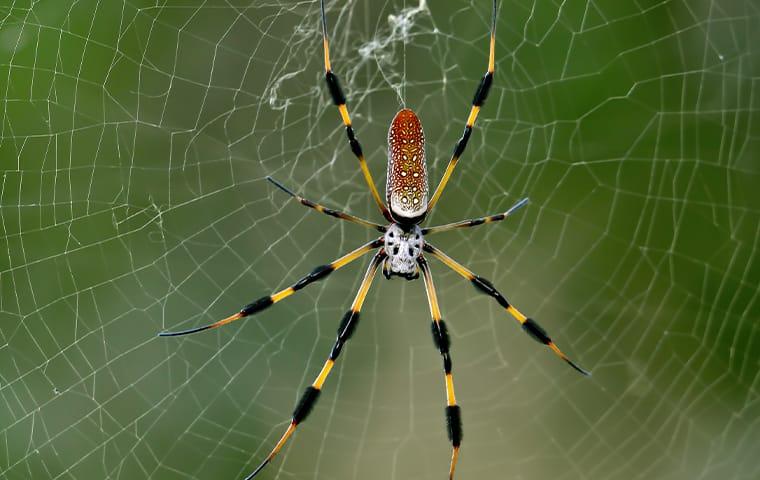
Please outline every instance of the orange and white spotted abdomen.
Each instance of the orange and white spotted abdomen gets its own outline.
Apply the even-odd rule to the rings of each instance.
[[[415,113],[409,109],[403,109],[397,113],[392,122],[388,134],[388,161],[386,195],[386,200],[393,218],[399,223],[414,224],[419,223],[423,219],[427,209],[428,201],[428,190],[424,143],[424,135],[421,123]]]

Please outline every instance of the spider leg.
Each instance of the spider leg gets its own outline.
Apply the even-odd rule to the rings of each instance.
[[[497,9],[496,0],[493,0],[492,18],[489,48],[489,60],[487,70],[476,90],[472,103],[471,109],[462,136],[458,141],[442,178],[428,204],[428,213],[432,210],[434,206],[439,199],[459,159],[463,153],[466,147],[479,112],[487,97],[492,84],[495,67],[495,39],[496,17]]]
[[[286,298],[310,284],[324,278],[336,270],[352,262],[367,253],[382,246],[384,242],[382,237],[365,244],[328,264],[318,266],[310,273],[303,277],[290,287],[269,295],[260,298],[245,306],[237,313],[216,322],[203,326],[180,331],[158,333],[162,337],[187,335],[219,327],[257,313]]]
[[[466,228],[501,221],[508,217],[517,210],[528,203],[528,198],[523,198],[503,213],[456,222],[443,225],[430,227],[422,229],[422,234],[425,235],[447,231],[460,228]]]
[[[460,275],[472,282],[476,289],[483,293],[492,297],[510,314],[520,323],[524,331],[533,339],[549,347],[553,352],[577,371],[583,375],[590,376],[592,373],[580,367],[566,356],[551,339],[546,331],[536,322],[532,319],[527,317],[514,307],[507,300],[493,285],[490,281],[475,274],[461,264],[457,262],[435,247],[427,242],[422,249],[430,253],[441,261],[450,268]]]
[[[384,217],[389,221],[393,221],[389,211],[383,202],[376,187],[373,179],[369,170],[360,144],[353,129],[349,113],[347,108],[345,96],[340,86],[338,78],[332,71],[330,60],[326,16],[325,11],[324,0],[320,0],[321,17],[322,21],[325,77],[326,83],[334,103],[338,108],[342,120],[346,129],[346,134],[352,151],[358,160],[366,182],[374,199],[381,211]]]
[[[269,181],[281,190],[294,198],[303,205],[326,215],[361,225],[374,229],[380,232],[386,232],[386,227],[340,211],[328,208],[297,195],[278,181],[267,175],[267,180]]]
[[[345,343],[353,334],[358,323],[360,312],[366,296],[380,264],[385,259],[385,252],[381,250],[373,258],[367,270],[354,300],[349,311],[345,314],[337,331],[337,337],[329,356],[315,380],[304,392],[293,413],[291,422],[283,435],[270,453],[264,460],[245,480],[253,479],[279,452],[301,422],[305,420],[315,405],[324,383],[332,369]]]
[[[449,480],[453,479],[462,438],[461,410],[456,401],[454,389],[451,358],[449,353],[450,341],[445,323],[442,319],[435,289],[431,273],[425,258],[420,256],[417,261],[421,268],[432,319],[431,327],[434,341],[443,358],[447,404],[445,411],[448,435],[452,445],[452,454],[450,463]]]

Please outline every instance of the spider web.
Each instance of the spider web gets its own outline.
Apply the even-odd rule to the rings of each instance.
[[[0,6],[0,130],[2,255],[0,268],[0,477],[6,479],[235,479],[249,473],[276,444],[304,387],[312,382],[332,344],[336,327],[353,296],[367,260],[347,267],[252,319],[185,338],[156,338],[159,331],[197,326],[225,317],[252,299],[291,284],[301,275],[372,238],[373,232],[305,210],[264,181],[268,174],[315,201],[379,221],[323,82],[317,1],[14,1]],[[663,1],[566,0],[558,2],[502,1],[498,20],[496,81],[463,159],[429,223],[441,223],[503,211],[524,195],[531,204],[503,224],[441,234],[430,240],[492,282],[521,309],[540,321],[568,354],[595,373],[585,380],[526,337],[505,313],[436,261],[431,262],[453,344],[454,373],[465,433],[458,478],[569,479],[754,479],[760,477],[760,380],[759,141],[760,9],[752,0]],[[348,344],[313,414],[261,478],[366,479],[436,479],[447,472],[450,446],[445,438],[441,360],[432,345],[422,282],[377,281],[370,292],[357,333]],[[490,1],[419,2],[328,2],[332,57],[373,174],[383,189],[387,123],[404,103],[419,113],[425,127],[432,183],[438,179],[461,131],[473,90],[486,65]]]

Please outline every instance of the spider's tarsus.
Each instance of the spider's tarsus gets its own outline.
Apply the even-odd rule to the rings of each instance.
[[[529,201],[529,197],[528,199],[527,197],[520,200],[506,211],[504,214],[506,216],[510,215],[515,211],[525,206]]]
[[[326,18],[324,0],[320,0],[321,22],[322,23],[323,35],[325,38],[327,35],[327,29]]]
[[[563,360],[575,370],[585,376],[590,377],[592,372],[584,369],[570,359],[568,356],[561,352],[554,342],[550,341],[546,345],[550,348]],[[537,325],[534,321],[534,326]]]
[[[248,313],[242,311],[210,324],[190,329],[179,331],[162,332],[158,334],[158,336],[167,337],[180,336],[192,334],[203,331],[220,327],[227,324],[245,317],[251,313],[255,313],[255,311]],[[253,305],[257,306],[262,303],[260,300],[246,307],[247,308]],[[272,304],[271,301],[261,309]],[[271,300],[270,296],[266,298]]]
[[[492,13],[491,32],[491,36],[495,35],[496,26],[497,20],[497,2],[498,1],[494,0],[492,6]]]
[[[190,329],[179,331],[169,331],[161,332],[156,336],[163,337],[168,337],[188,335],[209,329],[214,327],[212,323],[211,325],[207,325]]]
[[[584,369],[572,361],[568,359],[565,359],[568,364],[574,369],[583,375],[587,377],[591,377],[592,376],[592,372]]]
[[[270,461],[272,459],[268,458],[267,458],[249,475],[244,479],[246,480],[250,480],[254,478]]]
[[[293,197],[297,197],[297,195],[271,176],[268,176],[265,178],[281,190],[289,195]]]

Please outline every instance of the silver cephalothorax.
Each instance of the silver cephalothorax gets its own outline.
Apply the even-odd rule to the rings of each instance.
[[[385,251],[388,256],[385,263],[384,270],[386,277],[393,275],[397,275],[402,276],[408,279],[413,279],[419,276],[417,268],[417,260],[421,253],[424,242],[422,232],[419,226],[415,225],[408,227],[405,229],[394,223],[389,226],[384,236],[385,246]]]

